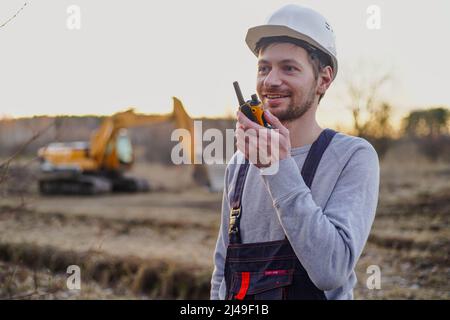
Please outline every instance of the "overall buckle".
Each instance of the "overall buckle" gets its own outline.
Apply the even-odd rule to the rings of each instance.
[[[232,208],[231,211],[231,215],[229,216],[233,217],[237,217],[236,218],[240,216],[241,210],[240,206],[239,208]]]
[[[240,207],[238,208],[232,208],[230,213],[229,232],[230,233],[236,233],[237,231],[236,221],[240,216],[241,212],[241,208]]]

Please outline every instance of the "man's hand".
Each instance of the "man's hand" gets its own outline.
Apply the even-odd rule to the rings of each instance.
[[[259,168],[269,167],[278,161],[289,157],[291,148],[290,142],[289,131],[276,117],[266,110],[264,114],[266,120],[271,125],[273,129],[266,128],[250,120],[240,111],[237,112],[237,119],[235,135],[237,149],[242,152],[249,161]]]

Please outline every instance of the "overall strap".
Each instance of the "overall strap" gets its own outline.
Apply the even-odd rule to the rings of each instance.
[[[240,165],[233,195],[231,199],[231,208],[229,226],[229,244],[237,244],[241,243],[240,231],[239,227],[242,210],[241,209],[241,203],[245,181],[249,166],[248,160],[244,160],[246,161]],[[301,173],[306,185],[310,188],[318,166],[324,152],[336,133],[334,130],[328,128],[323,130],[319,136],[312,145],[305,160]]]
[[[244,163],[240,165],[233,195],[231,199],[231,208],[229,226],[229,243],[234,244],[242,243],[241,242],[240,232],[239,228],[241,215],[241,202],[243,193],[243,189],[245,182],[249,166],[249,162],[246,158]]]
[[[323,130],[311,147],[308,153],[302,168],[301,173],[302,176],[306,185],[311,189],[312,182],[314,178],[316,171],[321,159],[324,152],[328,146],[332,139],[336,133],[334,130],[328,128]]]

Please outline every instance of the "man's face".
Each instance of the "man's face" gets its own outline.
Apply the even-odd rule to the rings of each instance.
[[[313,67],[309,60],[307,51],[301,47],[288,43],[277,43],[271,45],[259,53],[258,62],[257,91],[259,96],[263,103],[265,109],[267,109],[282,121],[288,121],[296,119],[300,117],[310,109],[314,102],[316,94],[317,81],[315,80]]]

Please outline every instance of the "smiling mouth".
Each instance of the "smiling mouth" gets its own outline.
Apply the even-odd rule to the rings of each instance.
[[[270,99],[278,99],[290,97],[290,95],[274,94],[266,94],[268,95],[263,95],[264,98],[272,100]]]

